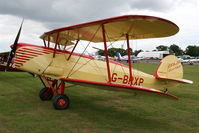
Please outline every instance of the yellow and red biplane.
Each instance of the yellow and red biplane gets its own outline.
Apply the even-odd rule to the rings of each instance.
[[[65,82],[68,82],[73,84],[95,86],[101,88],[125,90],[130,90],[138,92],[145,92],[169,97],[177,99],[177,97],[167,93],[169,88],[175,87],[180,83],[192,83],[192,81],[183,79],[183,69],[181,63],[174,55],[170,55],[162,59],[159,66],[154,75],[147,74],[131,67],[129,40],[152,38],[167,37],[176,34],[179,30],[178,26],[172,22],[158,17],[139,15],[125,15],[86,23],[60,28],[45,33],[39,38],[43,39],[44,46],[39,46],[23,43],[18,43],[19,38],[22,26],[20,28],[15,41],[11,47],[12,49],[7,64],[8,67],[13,57],[15,57],[15,64],[16,68],[25,71],[38,75],[44,87],[40,92],[40,96],[41,100],[48,100],[52,99],[54,92],[56,95],[53,100],[54,109],[67,109],[69,106],[69,100],[68,96],[64,94]],[[109,59],[107,49],[107,43],[110,42],[120,41],[125,39],[128,51],[129,66],[124,65]],[[91,56],[85,55],[85,50],[91,41],[97,45],[104,45],[104,49],[106,61],[96,60]],[[73,51],[77,48],[80,41],[89,42],[82,53],[76,53]],[[66,47],[70,45],[75,45],[71,51],[67,51]]]

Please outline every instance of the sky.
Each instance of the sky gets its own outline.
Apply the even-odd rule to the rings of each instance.
[[[178,45],[181,49],[185,50],[188,45],[199,45],[199,1],[197,0],[124,0],[58,0],[0,0],[0,52],[6,51],[10,50],[10,45],[13,44],[15,38],[22,20],[24,18],[24,23],[19,42],[23,42],[38,45],[43,45],[43,41],[39,37],[45,32],[58,28],[95,20],[118,16],[131,14],[132,15],[147,15],[159,17],[167,19],[173,22],[179,26],[180,30],[177,34],[171,37],[164,38],[158,39],[146,39],[131,41],[131,47],[135,50],[141,49],[145,51],[147,50],[149,51],[154,50],[157,46],[162,45],[170,46],[170,45],[174,44]],[[95,49],[89,48],[90,52],[96,51]],[[122,47],[118,44],[112,47]],[[95,47],[103,48],[102,46],[97,46]]]

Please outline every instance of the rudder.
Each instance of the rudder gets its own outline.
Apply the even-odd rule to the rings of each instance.
[[[183,79],[183,68],[181,63],[176,56],[172,55],[169,55],[167,56],[161,60],[157,70],[156,71],[154,75],[157,78],[172,80],[185,83],[194,83],[191,81]]]

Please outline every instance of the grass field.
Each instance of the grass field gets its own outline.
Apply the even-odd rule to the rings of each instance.
[[[126,133],[126,132],[133,133],[191,133],[198,133],[199,131],[199,66],[184,66],[184,78],[195,81],[193,85],[182,84],[169,92],[179,97],[179,100],[172,100],[158,97],[138,95],[133,95],[133,93],[120,92],[116,92],[79,86],[67,87],[66,92],[70,99],[71,105],[69,109],[63,111],[55,110],[52,105],[52,101],[46,101],[44,102],[39,99],[38,94],[40,90],[43,86],[37,78],[32,78],[31,74],[25,73],[9,72],[5,73],[0,71],[0,133],[56,133],[81,132],[85,133],[92,132],[113,133],[117,132]],[[157,67],[157,65],[151,64],[135,64],[134,67],[143,71],[153,74]]]

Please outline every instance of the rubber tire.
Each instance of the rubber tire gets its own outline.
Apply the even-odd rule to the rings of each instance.
[[[50,88],[42,88],[40,91],[39,96],[42,101],[47,101],[52,99],[54,93],[53,92]],[[49,89],[50,89],[50,90],[49,91]],[[50,92],[47,92],[48,91]],[[46,94],[48,95],[45,95]]]
[[[56,95],[53,101],[53,105],[55,109],[60,110],[64,110],[69,108],[70,102],[68,96],[64,94],[59,94],[57,95]]]

